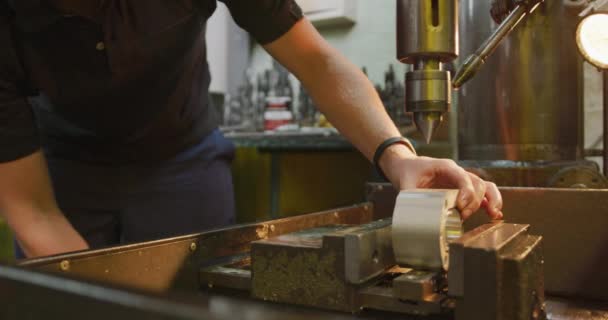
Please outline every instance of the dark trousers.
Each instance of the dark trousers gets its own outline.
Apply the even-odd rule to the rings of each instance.
[[[234,197],[230,164],[234,155],[234,146],[216,130],[206,137],[200,143],[164,162],[122,166],[105,166],[86,164],[63,159],[48,159],[50,173],[57,201],[64,214],[93,249],[119,244],[145,241],[199,232],[232,224],[235,220]],[[17,258],[22,257],[22,253],[18,249]]]

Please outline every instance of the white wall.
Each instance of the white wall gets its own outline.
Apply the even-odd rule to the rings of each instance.
[[[388,65],[392,63],[396,68],[400,79],[404,78],[405,67],[396,60],[396,29],[395,22],[396,18],[395,1],[387,0],[348,0],[357,2],[357,22],[354,26],[331,27],[325,27],[318,29],[324,38],[349,58],[352,62],[361,67],[366,66],[371,80],[375,83],[384,83],[384,72],[388,69]],[[255,46],[252,53],[251,64],[255,71],[264,70],[271,67],[271,59],[265,51],[259,46]]]
[[[249,35],[235,24],[226,6],[222,3],[218,2],[217,9],[207,22],[206,42],[207,46],[207,58],[211,75],[210,92],[222,94],[234,94],[245,78],[245,70],[249,63],[248,58],[249,44]]]

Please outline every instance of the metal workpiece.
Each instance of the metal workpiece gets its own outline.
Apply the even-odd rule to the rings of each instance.
[[[496,49],[492,56],[468,83],[457,91],[458,133],[458,152],[460,160],[493,160],[538,161],[577,160],[582,158],[583,142],[583,106],[582,59],[578,54],[574,36],[577,22],[576,14],[567,8],[563,1],[544,1],[533,13],[526,17]],[[461,9],[460,24],[461,42],[461,52],[473,52],[498,28],[489,13],[492,1],[460,0]]]
[[[507,37],[508,37],[527,14],[531,14],[543,0],[529,0],[527,1],[521,1],[511,12],[507,17],[483,44],[472,54],[466,59],[461,68],[456,74],[454,78],[453,85],[454,88],[459,88],[476,74],[488,58],[502,42]]]
[[[415,64],[417,59],[435,59],[445,63],[454,60],[458,55],[458,0],[397,0],[397,59],[403,63]]]
[[[456,207],[456,198],[459,190],[407,190],[400,192],[397,196],[394,208],[392,222],[392,242],[396,260],[399,265],[425,270],[447,270],[449,266],[449,242],[459,238],[462,233],[462,223]]]

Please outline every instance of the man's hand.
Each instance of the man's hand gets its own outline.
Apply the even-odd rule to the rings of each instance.
[[[473,174],[466,171],[451,160],[445,159],[438,159],[416,156],[406,147],[402,145],[394,145],[387,149],[380,159],[380,165],[385,174],[391,181],[395,187],[401,190],[416,188],[459,188],[457,206],[461,213],[463,219],[467,219],[481,207],[485,207],[489,216],[494,219],[499,219],[503,218],[502,209],[502,198],[498,189],[494,183],[485,181]]]

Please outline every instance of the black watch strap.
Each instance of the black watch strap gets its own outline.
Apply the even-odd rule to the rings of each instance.
[[[376,170],[381,177],[387,181],[389,181],[380,166],[379,161],[385,150],[389,147],[395,144],[400,144],[404,145],[410,149],[414,154],[417,154],[412,144],[406,139],[402,137],[393,137],[387,139],[382,143],[378,146],[374,154],[373,160],[373,164]]]

